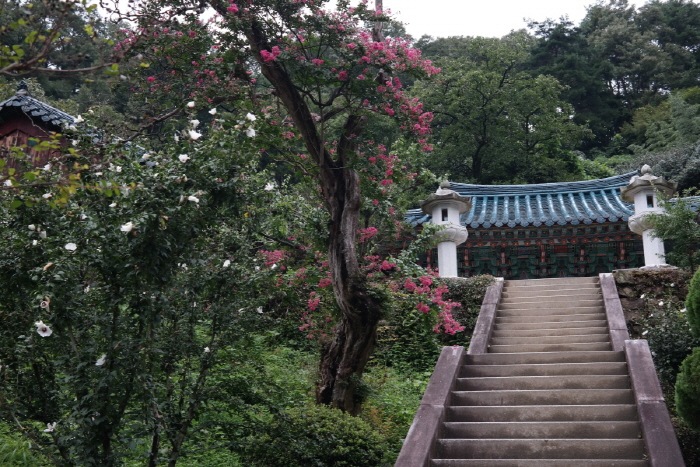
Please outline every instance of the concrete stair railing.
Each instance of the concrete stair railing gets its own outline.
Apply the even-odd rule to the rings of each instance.
[[[468,353],[461,347],[444,347],[395,467],[580,467],[584,466],[617,467],[680,467],[684,464],[659,385],[646,341],[629,339],[613,278],[610,274],[601,274],[599,278],[570,278],[499,282],[487,291]]]

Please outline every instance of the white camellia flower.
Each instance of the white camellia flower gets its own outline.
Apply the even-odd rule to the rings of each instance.
[[[191,202],[198,203],[199,203],[199,198],[196,197],[191,195],[192,196],[188,196],[187,200]]]
[[[33,246],[35,246],[39,243],[38,242],[37,240],[33,240],[32,243]]]
[[[104,354],[96,361],[95,365],[98,366],[102,366],[105,364],[106,360],[106,354]]]
[[[263,308],[261,305],[259,308],[258,306],[256,310],[257,312],[262,314],[263,312]]]
[[[38,321],[34,323],[37,328],[37,332],[40,336],[45,337],[49,337],[52,333],[52,329],[51,331],[50,327],[43,323],[43,321]]]
[[[185,162],[186,162],[191,159],[190,158],[187,154],[180,154],[178,157],[179,161],[184,163]]]
[[[9,187],[13,186],[12,181],[10,179],[6,179],[8,180],[5,180],[4,185],[8,187]]]
[[[82,115],[78,115],[75,119],[75,123],[83,123],[84,121],[84,119],[80,116]]]
[[[192,140],[196,140],[200,138],[203,135],[195,130],[189,130],[188,132],[190,137]]]
[[[210,353],[210,349],[208,346],[204,348],[204,353]]]
[[[65,245],[64,248],[70,251],[75,251],[77,247],[78,246],[74,243],[70,242]]]
[[[122,225],[119,229],[123,232],[129,232],[133,230],[134,228],[134,224],[131,222],[127,222],[127,223]]]
[[[32,231],[36,230],[36,228],[34,224],[30,224],[29,226],[28,224],[28,229]]]
[[[213,109],[209,110],[209,114],[214,115],[216,115],[217,111],[217,109],[215,108],[211,108]]]
[[[246,118],[247,119],[252,122],[252,121],[256,121],[256,116],[250,113],[247,113]]]
[[[179,142],[179,137],[176,133],[174,136],[174,140],[175,142]]]
[[[246,135],[251,138],[256,136],[256,130],[251,127],[249,127],[246,131]]]
[[[39,235],[41,239],[46,239],[47,237],[47,232],[45,231],[41,231],[40,233],[39,231]]]
[[[194,108],[195,106],[195,102],[193,101],[191,101],[187,103],[187,107],[190,108]]]
[[[114,202],[110,204],[109,207],[112,208],[116,207],[118,205],[116,204],[118,203]]]
[[[52,169],[52,165],[49,163],[48,163],[41,169],[45,171],[50,171]]]
[[[145,154],[141,157],[146,160],[151,158],[151,154]]]
[[[46,193],[41,196],[45,199],[48,199],[52,197],[53,196],[52,193]]]
[[[224,261],[223,266],[225,268],[229,267],[231,262],[231,261],[227,259],[227,260]]]
[[[686,312],[686,308],[684,308],[680,310],[681,313],[685,313]]]
[[[661,300],[659,303],[659,306],[663,306],[664,304],[663,300],[662,302]]]
[[[271,182],[269,182],[265,185],[264,190],[267,191],[273,191],[275,187],[275,185]]]
[[[196,119],[194,119],[190,121],[190,123],[193,128],[196,128],[200,123],[200,121]]]
[[[57,424],[57,422],[53,422],[55,423],[47,423],[47,428],[43,430],[43,432],[48,433],[53,432]]]

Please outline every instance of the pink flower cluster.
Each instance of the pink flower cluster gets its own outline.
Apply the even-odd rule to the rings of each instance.
[[[374,227],[367,227],[369,228],[357,230],[360,235],[360,238],[358,239],[358,243],[363,243],[378,234],[378,229]]]
[[[277,58],[281,53],[279,46],[273,46],[271,50],[272,51],[262,50],[261,50],[260,54],[263,59],[264,62],[268,62],[276,60]]]
[[[266,266],[271,266],[282,261],[286,256],[286,251],[277,250],[271,251],[261,250],[259,251],[264,257]]]

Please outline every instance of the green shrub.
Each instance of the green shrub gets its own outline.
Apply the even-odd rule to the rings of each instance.
[[[372,467],[380,465],[385,449],[385,440],[364,421],[337,410],[324,406],[291,409],[281,413],[277,419],[270,423],[266,432],[252,441],[248,448],[249,465],[264,467]]]
[[[682,363],[680,372],[678,375],[675,388],[675,399],[677,412],[690,427],[695,430],[700,430],[700,347],[696,347],[691,354]]]
[[[686,307],[688,320],[693,334],[696,337],[700,337],[700,267],[695,273],[690,283],[687,297],[686,298]]]
[[[45,459],[37,450],[32,448],[29,440],[17,433],[13,433],[8,425],[0,420],[0,465],[7,467],[40,467],[48,465]]]

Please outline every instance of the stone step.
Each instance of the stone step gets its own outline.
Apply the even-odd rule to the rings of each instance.
[[[613,348],[610,343],[581,343],[559,344],[528,344],[506,345],[490,345],[488,349],[489,353],[510,353],[533,352],[549,352],[572,351],[609,351]]]
[[[496,314],[495,324],[518,323],[528,324],[537,323],[548,323],[574,321],[601,321],[606,320],[605,313],[598,310],[579,309],[579,313],[563,314],[540,315],[528,314],[521,314],[513,316],[505,316],[501,317],[500,314]]]
[[[501,298],[522,297],[540,297],[544,298],[554,296],[565,295],[569,296],[582,294],[600,297],[601,295],[600,288],[598,285],[591,284],[580,288],[563,287],[559,288],[529,287],[504,287]]]
[[[650,467],[647,460],[612,459],[505,459],[432,459],[430,467]]]
[[[533,344],[538,343],[545,344],[572,343],[603,342],[609,342],[609,334],[603,334],[579,335],[550,336],[528,337],[493,337],[490,341],[491,345]]]
[[[446,421],[455,422],[516,422],[539,421],[637,421],[637,412],[634,404],[599,404],[593,405],[539,405],[535,404],[531,405],[497,406],[451,406],[446,408]]]
[[[593,327],[603,327],[607,329],[607,319],[583,319],[579,321],[567,321],[569,320],[553,322],[537,322],[533,321],[527,322],[499,322],[499,319],[497,318],[494,325],[494,330],[548,330],[562,328],[575,328],[580,327],[584,328]],[[577,315],[585,318],[586,315]]]
[[[467,406],[482,407],[515,406],[528,406],[526,410],[531,411],[533,406],[583,406],[634,404],[634,395],[631,389],[541,389],[539,390],[499,390],[469,391],[453,391],[451,395],[451,402],[454,407]],[[568,420],[564,418],[560,420]]]
[[[507,299],[503,300],[499,303],[498,310],[521,309],[529,310],[560,309],[573,309],[593,307],[602,308],[603,304],[602,298],[588,299],[580,299],[576,297],[564,297],[558,300],[536,300],[526,301],[522,299]]]
[[[499,308],[497,314],[498,317],[512,316],[534,316],[557,315],[585,314],[596,313],[605,314],[605,310],[601,303],[601,306],[587,307],[543,307],[521,308]]]
[[[645,453],[644,444],[642,439],[483,439],[438,439],[436,449],[438,458],[458,459],[463,458],[479,459],[483,458],[498,459],[604,459],[610,458],[643,460]]]
[[[593,363],[566,363],[532,364],[470,365],[464,365],[460,370],[459,377],[463,378],[470,377],[497,377],[520,376],[542,376],[565,375],[627,375],[627,365],[623,362],[597,362]]]
[[[567,328],[549,329],[511,330],[507,331],[503,330],[494,330],[492,334],[492,338],[499,337],[540,337],[553,336],[576,335],[592,335],[604,333],[608,333],[608,330],[606,326],[597,326],[599,327],[581,328]]]
[[[466,355],[464,361],[465,365],[503,365],[536,364],[571,363],[617,362],[627,362],[623,351],[578,351],[570,352],[544,352],[538,353],[534,352],[524,353],[496,354],[490,353],[484,354]]]
[[[630,385],[629,377],[625,375],[558,375],[556,376],[523,376],[501,377],[480,377],[458,378],[455,387],[455,391],[509,390],[570,389],[628,389]]]
[[[582,287],[588,286],[592,284],[599,284],[599,278],[595,276],[593,277],[579,277],[575,278],[571,277],[565,278],[551,278],[541,279],[519,280],[508,280],[504,282],[504,287],[508,288],[527,287],[539,287],[554,288],[567,286]]]
[[[492,439],[496,438],[517,439],[574,439],[578,438],[591,439],[629,438],[634,439],[641,437],[639,423],[630,421],[609,421],[605,422],[523,422],[519,423],[505,422],[444,422],[441,439]]]

